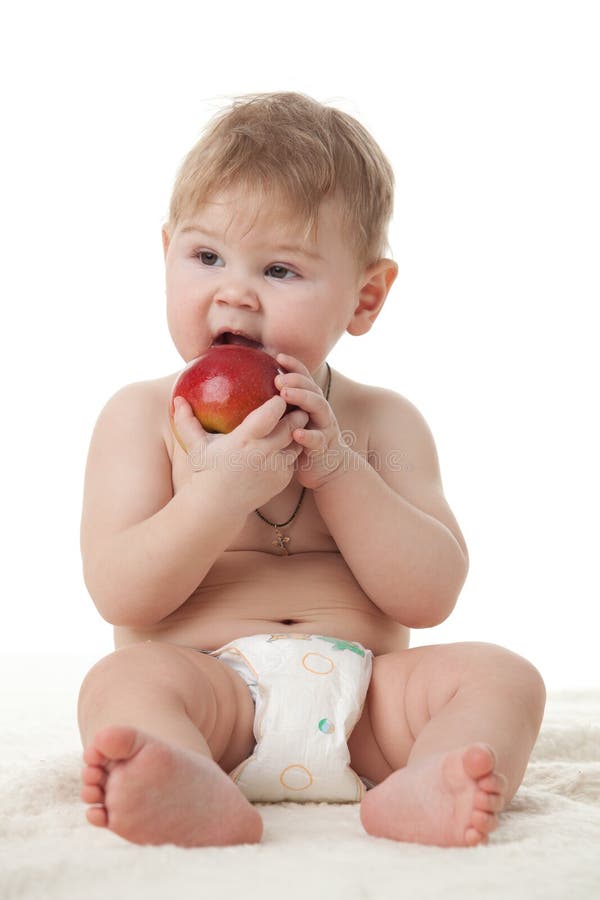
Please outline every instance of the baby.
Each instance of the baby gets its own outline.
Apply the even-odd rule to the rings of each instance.
[[[115,651],[99,661],[85,677],[79,696],[78,721],[84,750],[81,794],[88,821],[135,843],[209,846],[259,842],[263,823],[255,802],[286,799],[360,802],[360,821],[369,835],[444,847],[484,844],[521,782],[542,721],[546,692],[538,670],[522,657],[491,643],[442,644],[408,649],[410,628],[433,627],[450,616],[468,572],[468,552],[460,529],[444,497],[434,439],[412,402],[392,390],[359,383],[328,366],[327,356],[345,332],[357,337],[371,331],[399,269],[385,254],[393,199],[393,171],[378,145],[355,118],[297,93],[272,93],[240,98],[218,115],[181,164],[163,231],[168,325],[175,346],[186,363],[220,342],[257,346],[278,361],[277,393],[227,434],[207,434],[184,400],[169,419],[170,394],[177,374],[124,386],[103,407],[93,432],[86,469],[81,535],[84,581],[101,616],[114,626]]]

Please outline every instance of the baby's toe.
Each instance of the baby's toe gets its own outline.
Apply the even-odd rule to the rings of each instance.
[[[475,808],[486,812],[495,813],[502,811],[506,799],[502,795],[496,794],[491,794],[480,790],[475,793]]]
[[[465,833],[465,842],[467,846],[475,846],[479,844],[486,844],[488,841],[487,836],[483,834],[480,831],[473,827],[468,827]]]
[[[105,807],[91,807],[86,810],[86,816],[89,823],[99,827],[106,827],[108,823],[108,815]]]
[[[82,780],[85,785],[98,785],[104,788],[108,776],[106,772],[103,768],[95,766],[87,766],[82,769]]]
[[[86,803],[102,803],[106,797],[103,790],[101,787],[92,785],[84,785],[81,790],[80,795],[81,800]]]
[[[474,810],[471,819],[471,825],[484,835],[488,834],[497,827],[497,818],[494,814],[485,812],[481,810]]]
[[[103,754],[92,744],[85,748],[83,755],[83,759],[86,764],[93,766],[104,766],[107,761],[107,757]]]
[[[467,748],[463,755],[463,765],[468,776],[477,781],[492,774],[496,761],[494,751],[489,745],[482,743],[476,743]]]
[[[480,789],[486,792],[496,794],[505,794],[507,787],[507,779],[502,773],[493,773],[482,778],[477,781],[477,784]]]

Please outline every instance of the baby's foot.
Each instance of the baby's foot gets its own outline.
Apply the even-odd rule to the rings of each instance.
[[[487,843],[487,835],[497,827],[499,813],[504,806],[507,783],[505,776],[495,772],[495,755],[487,744],[476,743],[455,751],[434,755],[394,772],[376,787],[367,793],[361,803],[360,812],[361,822],[369,834],[394,840],[442,846],[473,846],[480,843]]]
[[[93,825],[107,827],[125,839],[140,844],[173,844],[181,846],[217,846],[259,842],[262,834],[262,818],[217,763],[205,756],[173,746],[133,727],[113,726],[100,730],[82,755],[86,765],[82,771],[81,800],[92,805],[86,812],[87,819]]]

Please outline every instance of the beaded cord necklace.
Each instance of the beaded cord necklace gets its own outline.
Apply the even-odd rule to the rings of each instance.
[[[282,523],[274,523],[269,520],[256,509],[255,512],[263,521],[274,528],[276,536],[272,542],[278,549],[282,551],[282,555],[290,555],[286,545],[292,540],[288,535],[284,535],[281,529],[291,523],[294,519],[302,503],[306,489],[306,487],[303,487],[299,500],[290,518],[286,521]],[[331,386],[331,368],[326,360],[328,375],[328,380],[325,399],[328,400]]]

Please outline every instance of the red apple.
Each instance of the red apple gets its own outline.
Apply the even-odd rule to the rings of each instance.
[[[181,396],[190,404],[196,417],[207,432],[224,434],[230,432],[241,423],[249,413],[279,393],[274,383],[275,377],[284,371],[272,356],[259,349],[236,344],[212,346],[208,351],[190,362],[179,375],[172,390],[170,405],[170,418],[173,427],[174,407],[174,397]],[[286,412],[296,408],[287,404]],[[179,436],[175,433],[180,444]]]

